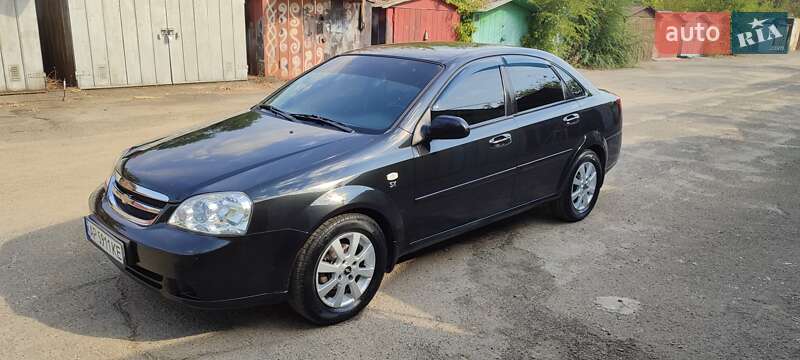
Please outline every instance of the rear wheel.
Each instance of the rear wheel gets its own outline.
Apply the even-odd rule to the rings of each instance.
[[[332,218],[324,223],[311,235],[298,255],[291,281],[289,303],[299,313],[312,322],[323,325],[333,324],[353,317],[365,307],[375,295],[383,277],[385,266],[385,238],[380,228],[374,220],[362,214],[345,214]]]
[[[572,165],[567,184],[563,187],[561,197],[553,202],[553,211],[555,215],[563,220],[573,222],[582,220],[591,212],[597,201],[604,174],[602,166],[599,158],[595,152],[591,150],[584,150]]]

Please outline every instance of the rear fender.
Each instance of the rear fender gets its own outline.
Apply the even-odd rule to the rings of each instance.
[[[600,156],[602,161],[608,158],[607,148],[608,149],[606,140],[599,131],[594,130],[585,135],[581,144],[572,155],[562,173],[558,188],[559,190],[559,194],[561,194],[568,184],[570,180],[569,175],[572,166],[582,152],[587,149],[594,148],[596,152],[598,148],[603,150],[597,155]],[[603,180],[603,175],[598,179],[599,183],[601,187]]]

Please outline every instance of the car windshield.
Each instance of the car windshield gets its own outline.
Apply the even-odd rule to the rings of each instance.
[[[381,133],[390,127],[422,90],[441,69],[439,65],[421,61],[378,56],[354,55],[348,55],[334,58],[293,82],[268,101],[268,105],[290,114],[308,114],[332,120],[360,132],[373,133]]]

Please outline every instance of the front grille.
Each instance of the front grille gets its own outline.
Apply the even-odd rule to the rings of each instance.
[[[164,195],[137,185],[122,177],[118,174],[114,174],[108,182],[108,198],[114,210],[132,222],[144,226],[153,224],[166,206],[169,199]]]

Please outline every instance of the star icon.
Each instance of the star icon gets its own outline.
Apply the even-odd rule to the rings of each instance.
[[[756,18],[755,17],[753,22],[749,23],[752,27],[754,29],[758,27],[763,27],[765,22],[769,20],[767,19],[759,20]]]

